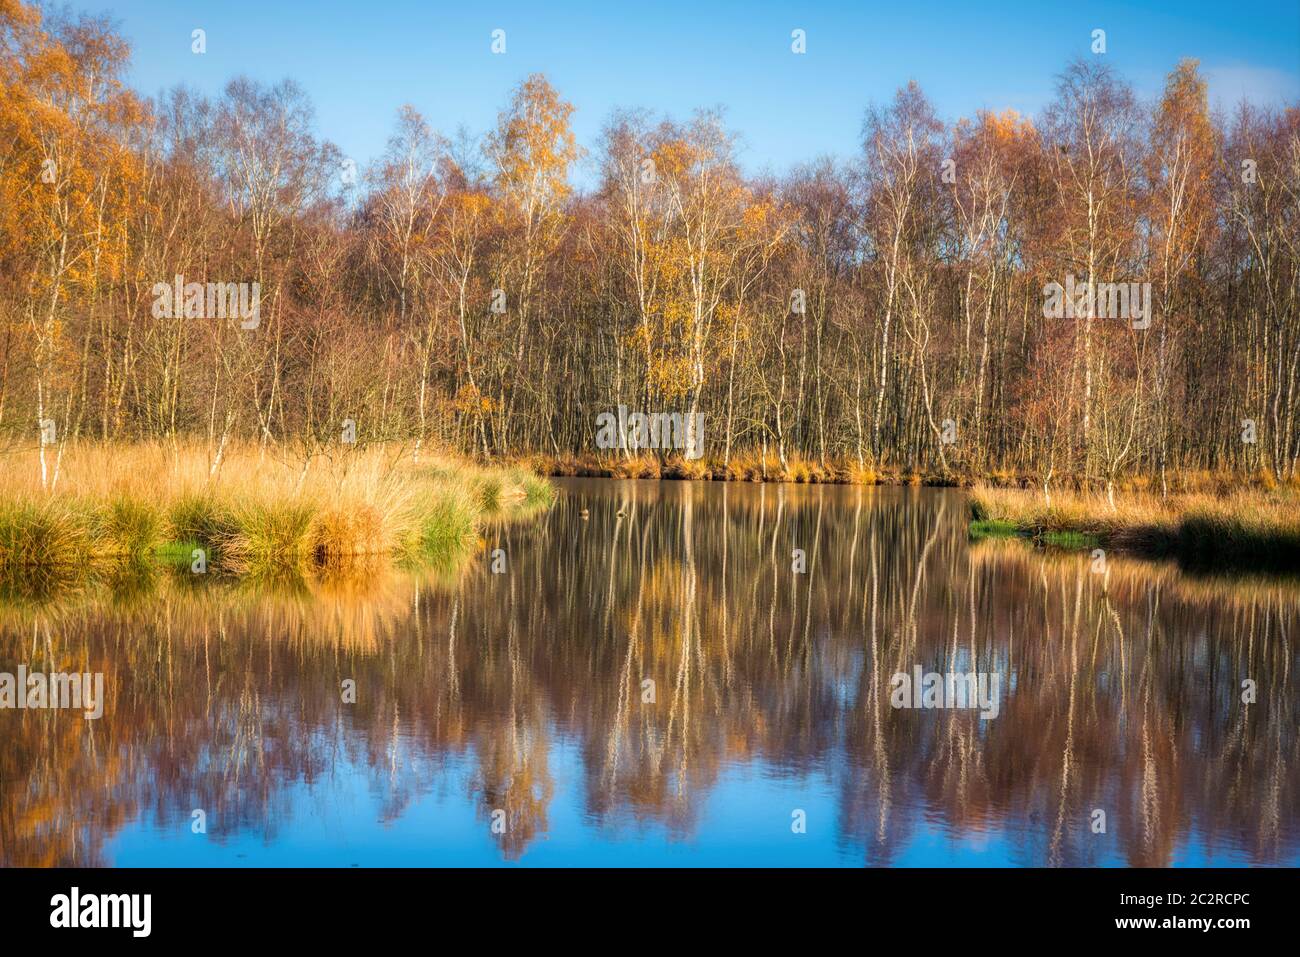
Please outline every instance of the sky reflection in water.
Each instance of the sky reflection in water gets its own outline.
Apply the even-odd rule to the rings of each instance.
[[[563,479],[557,506],[531,523],[488,529],[485,548],[456,573],[378,571],[270,586],[197,583],[165,573],[143,584],[102,581],[51,594],[0,598],[0,670],[58,666],[105,671],[109,709],[98,723],[62,712],[0,712],[0,863],[196,866],[683,865],[1224,865],[1300,863],[1294,643],[1300,588],[1282,581],[1191,578],[1174,567],[1111,560],[1108,576],[1092,574],[1087,556],[1040,553],[1019,542],[969,542],[963,494],[948,490],[621,482]],[[889,676],[915,667],[996,672],[1003,678],[999,717],[981,722],[974,711],[893,710]],[[508,574],[490,574],[490,549],[507,551]],[[1257,704],[1240,704],[1241,679],[1257,682]],[[208,833],[191,834],[191,809],[206,810]],[[357,680],[357,704],[340,703],[343,679]],[[792,548],[807,551],[807,573],[792,572]],[[505,811],[506,834],[490,833],[491,810]],[[1106,810],[1106,834],[1091,833],[1092,810]],[[791,833],[793,811],[806,812],[807,833]],[[643,679],[655,681],[655,703],[642,703]]]

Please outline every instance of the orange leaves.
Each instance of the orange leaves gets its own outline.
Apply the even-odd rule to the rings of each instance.
[[[671,403],[686,395],[692,383],[692,366],[689,357],[680,355],[661,355],[648,371],[648,376],[653,394],[660,396],[665,401]]]
[[[492,199],[488,194],[482,191],[465,191],[453,194],[450,200],[456,206],[466,215],[473,217],[482,216],[492,208]]]
[[[742,230],[755,234],[760,234],[771,224],[776,217],[776,206],[769,201],[759,201],[746,205],[742,214],[741,225]]]
[[[1003,178],[1010,178],[1018,168],[1034,158],[1040,148],[1039,134],[1032,121],[1009,109],[999,114],[989,111],[979,111],[974,122],[967,119],[960,120],[953,130],[955,154],[958,168],[968,172],[991,165],[998,167]],[[958,181],[969,180],[970,175],[959,177]]]
[[[540,203],[552,208],[567,199],[571,191],[567,180],[568,168],[581,154],[569,123],[574,106],[563,100],[542,74],[532,74],[517,88],[511,103],[498,119],[498,128],[488,137],[487,150],[497,167],[498,186],[524,211],[531,214],[533,204]]]
[[[1152,131],[1152,147],[1146,158],[1147,173],[1152,185],[1152,222],[1164,255],[1180,263],[1207,240],[1213,212],[1212,179],[1219,140],[1209,115],[1206,82],[1200,75],[1195,60],[1185,59],[1169,74]]]
[[[450,407],[458,413],[474,417],[492,415],[499,407],[499,403],[489,397],[482,394],[476,386],[465,383],[458,391],[450,403]]]
[[[980,118],[984,127],[996,141],[1006,143],[1027,137],[1035,135],[1036,131],[1031,120],[1021,116],[1014,109],[1008,109],[999,115],[991,112],[982,113]]]
[[[0,31],[8,37],[0,63],[0,142],[10,144],[0,157],[6,174],[0,181],[0,256],[12,272],[25,272],[31,292],[65,284],[88,290],[121,274],[128,222],[134,213],[143,172],[139,155],[127,145],[145,116],[142,105],[119,81],[129,48],[103,21],[88,19],[57,23],[46,33],[35,11],[9,3],[0,13]]]
[[[657,175],[670,180],[682,179],[699,159],[700,151],[693,147],[680,137],[676,137],[660,142],[651,153]]]

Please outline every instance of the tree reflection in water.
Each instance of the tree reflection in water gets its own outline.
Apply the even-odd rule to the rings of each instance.
[[[555,507],[529,524],[488,529],[486,547],[507,550],[509,573],[492,575],[486,550],[460,569],[403,571],[382,567],[237,584],[147,568],[5,582],[0,593],[0,669],[104,671],[109,703],[99,722],[66,712],[0,711],[0,865],[110,864],[113,835],[146,818],[161,831],[188,832],[191,808],[206,809],[212,842],[252,833],[274,848],[285,821],[312,811],[307,796],[346,787],[362,772],[380,810],[367,827],[399,822],[422,797],[449,789],[488,834],[493,810],[505,811],[505,833],[494,836],[499,860],[518,860],[547,835],[556,813],[577,814],[590,845],[654,839],[705,846],[728,810],[707,800],[730,769],[749,768],[793,783],[816,775],[832,783],[836,837],[846,862],[900,863],[921,830],[968,842],[998,834],[1011,864],[1185,864],[1192,848],[1206,862],[1298,863],[1296,629],[1300,587],[1284,580],[1192,578],[1172,566],[1109,559],[1107,574],[1094,574],[1087,556],[1044,553],[1019,542],[970,543],[962,494],[944,490],[570,480]],[[913,669],[1000,674],[1001,714],[986,722],[973,711],[894,710],[889,704],[889,676]],[[788,836],[789,808],[781,806],[770,841]],[[1091,810],[1106,810],[1107,834],[1091,833]],[[356,704],[342,703],[340,684],[355,679]],[[806,573],[792,571],[792,549],[806,550]],[[1257,702],[1242,704],[1243,680],[1256,682]],[[338,841],[365,845],[364,828]],[[577,757],[557,765],[557,747]]]

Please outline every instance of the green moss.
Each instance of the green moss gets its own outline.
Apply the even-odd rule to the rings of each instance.
[[[213,564],[215,559],[215,548],[192,539],[184,541],[171,540],[160,545],[154,552],[154,556],[158,561],[167,566],[178,566],[188,570],[194,562],[194,551],[202,550],[209,565]]]
[[[1101,541],[1098,536],[1086,532],[1074,531],[1044,531],[1040,539],[1043,544],[1058,548],[1073,550],[1091,550],[1100,546]]]
[[[1011,537],[1024,534],[1019,527],[1010,521],[977,518],[970,523],[969,532],[971,538],[976,539],[998,537]]]

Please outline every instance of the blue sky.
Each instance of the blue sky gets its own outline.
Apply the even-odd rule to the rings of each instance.
[[[1156,3],[984,2],[723,3],[687,2],[476,3],[237,0],[74,0],[72,8],[112,15],[133,47],[132,84],[148,95],[181,82],[213,94],[238,73],[270,82],[289,75],[300,82],[316,105],[319,131],[363,166],[382,150],[398,106],[410,101],[444,133],[463,123],[476,133],[490,127],[513,86],[530,72],[543,71],[575,107],[574,126],[581,144],[591,147],[612,108],[638,106],[684,118],[696,107],[725,106],[729,123],[742,137],[742,160],[748,171],[781,170],[823,154],[847,156],[856,152],[864,108],[915,78],[947,120],[988,108],[1034,114],[1051,98],[1055,77],[1072,56],[1089,54],[1092,29],[1106,29],[1107,57],[1143,97],[1157,95],[1165,74],[1183,56],[1198,57],[1210,82],[1211,102],[1229,107],[1243,96],[1268,105],[1300,101],[1300,4],[1295,0],[1188,0]],[[207,54],[192,54],[190,35],[196,27],[207,31]],[[806,30],[807,53],[791,53],[791,30]],[[491,32],[506,30],[506,54],[491,54]]]

